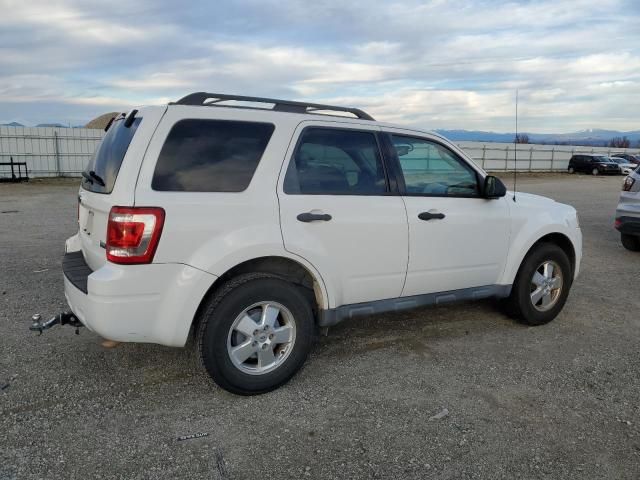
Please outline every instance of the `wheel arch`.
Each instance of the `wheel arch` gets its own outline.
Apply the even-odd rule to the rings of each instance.
[[[570,262],[572,272],[575,278],[576,272],[576,266],[577,262],[576,247],[569,236],[559,231],[553,231],[537,237],[537,239],[531,242],[528,248],[522,250],[522,252],[517,262],[510,272],[506,272],[505,279],[507,284],[513,284],[522,264],[529,254],[539,245],[543,243],[550,243],[559,246],[567,255]]]
[[[563,250],[567,256],[570,262],[572,272],[575,274],[576,261],[576,252],[573,244],[569,237],[559,232],[554,232],[545,235],[537,240],[531,247],[527,253],[527,255],[538,245],[541,243],[550,243],[555,244]]]
[[[301,262],[288,257],[271,255],[253,258],[241,262],[229,268],[215,280],[201,299],[192,321],[190,337],[196,332],[201,312],[210,297],[225,283],[231,279],[245,273],[269,273],[283,278],[293,283],[304,287],[309,290],[309,298],[313,305],[314,315],[320,309],[327,309],[329,304],[326,288],[323,280],[319,273]]]

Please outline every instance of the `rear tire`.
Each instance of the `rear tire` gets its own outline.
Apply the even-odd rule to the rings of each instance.
[[[200,315],[197,336],[197,344],[201,362],[212,379],[222,388],[235,394],[250,395],[265,393],[275,389],[287,382],[303,365],[311,349],[315,335],[315,325],[313,312],[305,289],[274,275],[263,273],[251,273],[238,276],[224,284],[210,299]]]
[[[572,283],[573,275],[570,262],[565,252],[557,245],[550,243],[541,243],[528,253],[521,265],[512,288],[511,294],[505,303],[507,313],[521,322],[532,326],[543,325],[553,320],[562,309],[565,303]]]
[[[596,168],[594,168],[591,173],[595,176],[599,174],[599,170]]]
[[[622,244],[627,250],[636,252],[640,250],[640,237],[632,235],[626,234],[621,234],[621,240]]]

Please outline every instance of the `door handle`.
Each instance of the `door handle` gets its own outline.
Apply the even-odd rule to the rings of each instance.
[[[304,213],[300,213],[297,217],[297,221],[298,220],[302,222],[325,221],[330,221],[332,218],[332,216],[328,214],[320,214],[308,212]]]
[[[440,213],[423,212],[418,215],[418,219],[426,221],[434,219],[444,219],[446,214]]]

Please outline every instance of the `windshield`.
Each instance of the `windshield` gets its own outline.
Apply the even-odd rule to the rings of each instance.
[[[82,185],[84,189],[97,193],[102,193],[107,194],[112,192],[123,159],[140,122],[142,118],[136,118],[130,127],[124,126],[124,116],[120,116],[118,119],[114,120],[83,174]]]
[[[592,157],[594,162],[609,163],[612,161],[608,158],[603,156],[595,156],[593,157]]]

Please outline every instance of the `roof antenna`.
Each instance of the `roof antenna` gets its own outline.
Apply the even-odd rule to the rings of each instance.
[[[516,89],[515,115],[515,127],[514,150],[514,180],[513,197],[513,201],[516,202],[516,197],[517,175],[517,145],[519,141],[518,132],[518,89]]]

